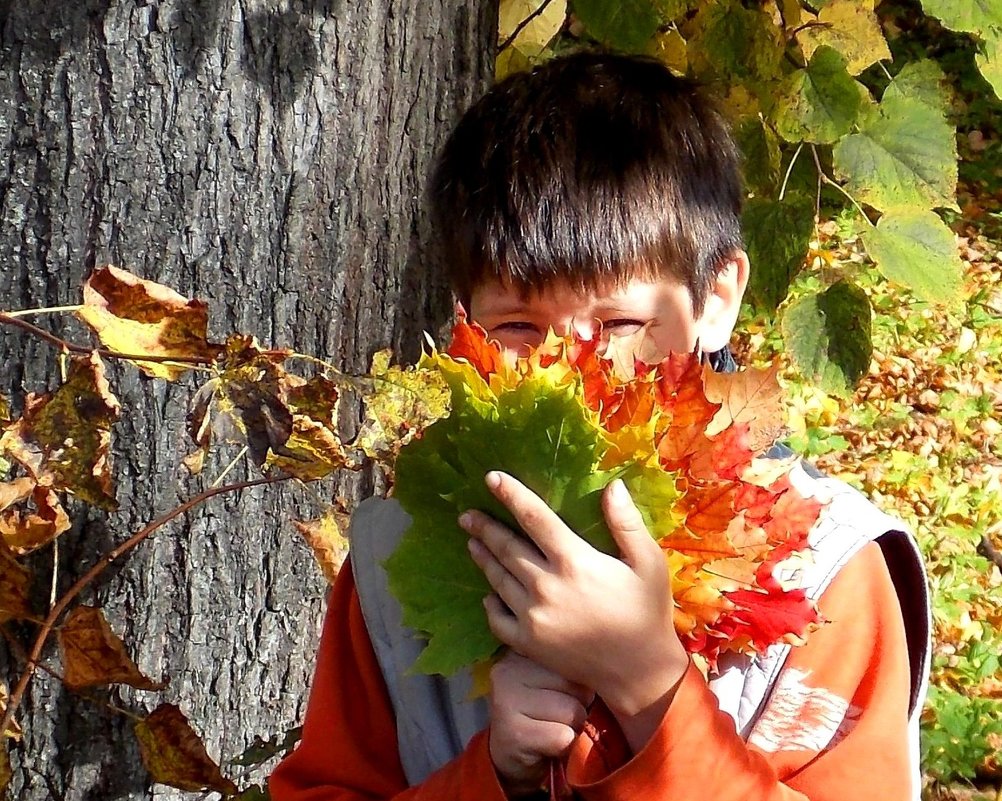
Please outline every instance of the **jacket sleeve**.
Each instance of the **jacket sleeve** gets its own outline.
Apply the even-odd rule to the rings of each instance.
[[[295,750],[282,761],[271,776],[269,787],[273,801],[367,801],[382,799],[401,801],[438,801],[449,798],[458,801],[505,801],[488,753],[486,731],[475,736],[462,754],[433,774],[419,786],[408,788],[400,760],[391,703],[365,626],[349,564],[344,565],[331,594],[318,653],[317,664],[300,742]]]
[[[640,753],[612,765],[598,754],[611,752],[577,742],[568,762],[567,779],[583,801],[619,801],[669,798],[673,801],[838,801],[848,798],[873,798],[894,801],[916,798],[908,737],[909,671],[903,620],[897,596],[879,546],[870,543],[845,566],[820,599],[819,608],[830,622],[811,635],[806,645],[794,649],[777,679],[769,700],[745,743],[736,732],[732,719],[718,709],[717,702],[699,671],[691,664],[660,726]]]

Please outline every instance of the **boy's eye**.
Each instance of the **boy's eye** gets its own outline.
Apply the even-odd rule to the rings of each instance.
[[[619,334],[628,334],[636,331],[643,327],[646,323],[642,321],[634,319],[617,319],[608,320],[603,322],[603,331]]]
[[[508,321],[495,326],[491,329],[491,333],[507,331],[516,331],[535,332],[538,330],[534,324],[528,321]]]

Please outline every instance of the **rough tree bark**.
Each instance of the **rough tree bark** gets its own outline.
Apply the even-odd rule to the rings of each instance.
[[[81,281],[95,265],[111,262],[210,302],[213,336],[239,331],[361,370],[374,350],[388,345],[414,353],[420,330],[439,326],[448,313],[447,293],[428,271],[435,244],[422,222],[421,188],[434,155],[453,121],[491,79],[497,3],[487,1],[343,0],[0,0],[0,309],[43,307],[79,303]],[[109,619],[147,675],[171,680],[165,696],[116,689],[96,696],[140,713],[165,700],[178,702],[224,766],[257,736],[272,736],[294,727],[302,714],[323,607],[324,583],[289,520],[317,511],[316,496],[293,488],[267,488],[216,501],[157,535],[83,600],[105,604]],[[129,366],[114,366],[111,375],[125,411],[113,446],[121,511],[106,517],[75,507],[75,527],[60,540],[58,582],[62,588],[111,545],[206,484],[221,469],[223,455],[195,481],[178,464],[186,449],[183,417],[196,377],[174,385],[139,378]],[[13,752],[12,797],[25,801],[178,798],[185,794],[149,784],[127,719],[63,689],[57,680],[38,674],[20,714],[26,738]],[[51,347],[9,330],[0,330],[0,391],[20,405],[24,391],[52,388],[59,370]],[[53,563],[51,548],[33,558],[39,608],[45,608]],[[84,333],[71,320],[47,318],[40,323],[74,340]],[[17,676],[16,658],[0,653],[8,684]],[[337,491],[348,496],[366,491],[356,480]]]

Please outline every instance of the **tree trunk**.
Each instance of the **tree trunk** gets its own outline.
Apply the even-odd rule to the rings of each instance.
[[[434,156],[455,119],[492,79],[497,2],[390,0],[360,3],[339,0],[0,0],[0,310],[79,304],[81,282],[95,266],[110,262],[209,302],[212,338],[239,331],[359,371],[381,346],[414,355],[422,329],[437,330],[449,313],[448,293],[430,269],[436,246],[424,223],[422,188]],[[257,737],[281,735],[302,719],[327,586],[289,521],[319,512],[317,492],[284,485],[224,496],[167,526],[81,600],[102,605],[144,673],[171,682],[162,695],[120,688],[77,696],[44,672],[36,676],[19,714],[25,741],[13,749],[12,797],[25,801],[181,798],[187,794],[149,783],[128,718],[94,702],[95,697],[142,715],[164,700],[179,704],[224,768]],[[120,511],[107,516],[71,504],[75,525],[51,548],[32,556],[39,610],[47,606],[54,562],[60,590],[131,532],[209,484],[236,451],[219,454],[195,480],[178,463],[188,449],[183,419],[198,375],[174,384],[141,378],[130,365],[114,365],[109,376],[125,411],[112,440]],[[0,330],[0,391],[20,407],[24,391],[53,389],[59,379],[57,352],[48,345],[9,329]],[[33,320],[71,340],[88,341],[82,327],[63,315]],[[341,482],[336,493],[351,499],[368,490],[364,479]],[[8,685],[16,679],[21,662],[2,653]],[[237,782],[260,781],[266,765]],[[50,647],[45,662],[58,668],[58,654]]]

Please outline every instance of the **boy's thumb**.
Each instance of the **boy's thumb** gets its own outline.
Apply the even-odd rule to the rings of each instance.
[[[607,486],[603,499],[604,510],[606,522],[614,539],[620,550],[623,559],[635,568],[640,566],[651,551],[651,547],[660,552],[650,536],[643,519],[626,486],[621,479],[616,479]]]

